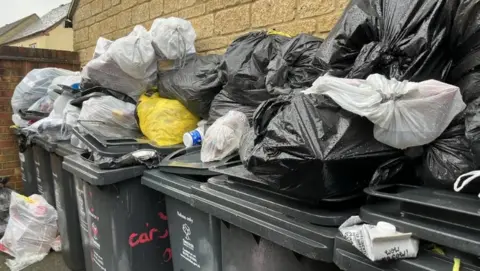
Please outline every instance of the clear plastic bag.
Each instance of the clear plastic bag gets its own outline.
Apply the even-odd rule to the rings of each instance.
[[[157,69],[155,59],[155,53],[151,43],[150,35],[146,31],[137,26],[130,35],[119,39],[112,43],[106,52],[88,62],[82,71],[82,81],[90,81],[95,85],[120,92],[127,95],[137,101],[140,96],[149,86],[153,86],[157,76]],[[96,45],[100,47],[103,45]]]
[[[32,105],[28,108],[28,111],[32,111],[44,113],[51,113],[53,109],[54,100],[48,95],[46,95],[38,100]]]
[[[56,92],[62,89],[61,85],[72,86],[73,84],[80,83],[81,79],[80,72],[72,72],[71,75],[66,76],[62,76],[56,77],[48,88],[47,92],[50,97],[53,100],[55,100],[61,95]]]
[[[210,162],[222,159],[235,152],[238,148],[243,135],[248,131],[249,127],[248,119],[246,115],[237,111],[229,111],[226,115],[218,119],[213,125],[209,127],[202,142],[201,157],[202,162]]]
[[[57,236],[57,211],[42,197],[38,195],[33,195],[27,198],[13,191],[11,195],[10,212],[10,218],[4,235],[0,242],[0,250],[14,257],[16,259],[6,261],[6,265],[13,271],[21,270],[34,263],[42,260],[48,253]]]
[[[107,137],[114,138],[122,138],[126,137],[135,138],[140,134],[135,117],[135,105],[121,101],[111,96],[105,96],[101,97],[94,97],[84,102],[79,117],[79,123],[90,132]]]
[[[14,113],[18,113],[21,109],[26,110],[31,106],[38,100],[46,95],[49,87],[52,83],[53,80],[59,76],[64,76],[69,75],[73,72],[66,70],[54,68],[46,68],[44,69],[35,69],[28,73],[20,83],[16,87],[11,100],[11,103]]]
[[[153,46],[155,49],[157,56],[173,60],[178,59],[183,59],[186,55],[196,53],[194,42],[195,42],[196,36],[195,30],[190,22],[180,18],[172,17],[166,19],[162,18],[156,19],[153,23],[150,32],[153,39]]]
[[[329,96],[344,109],[353,113],[367,118],[374,123],[374,137],[380,142],[399,149],[424,145],[432,142],[442,134],[454,118],[466,108],[458,87],[434,80],[430,80],[418,83],[405,81],[389,80],[382,75],[372,74],[366,80],[354,79],[345,79],[328,76],[324,76],[317,79],[311,88],[304,92],[308,94],[321,94]]]

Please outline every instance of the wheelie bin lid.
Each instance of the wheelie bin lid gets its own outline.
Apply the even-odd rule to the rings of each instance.
[[[239,160],[238,154],[230,155],[223,159],[219,161],[204,163],[201,160],[201,146],[193,146],[193,147],[181,149],[172,153],[163,159],[159,167],[160,170],[164,172],[183,175],[208,176],[214,176],[221,174],[210,170],[210,168],[217,167],[225,164],[231,161]]]
[[[32,141],[34,144],[39,146],[48,152],[54,152],[58,144],[59,143],[50,141],[46,138],[40,135],[35,135],[34,137],[33,135]]]
[[[338,234],[335,239],[334,263],[342,270],[351,271],[434,271],[451,271],[454,264],[453,257],[444,256],[422,248],[419,251],[417,258],[411,259],[403,259],[385,262],[373,262],[362,254],[362,253],[339,234]],[[480,269],[472,264],[466,263],[462,258],[462,270],[467,270],[469,271],[478,270]]]
[[[164,146],[159,146],[155,145],[152,141],[144,139],[132,138],[124,138],[120,139],[112,138],[108,138],[92,134],[93,133],[82,133],[77,127],[73,128],[73,132],[88,148],[102,156],[107,157],[119,157],[128,153],[141,149],[154,149],[160,154],[167,155],[184,147],[182,145]]]
[[[166,195],[189,204],[193,204],[192,197],[192,188],[196,186],[200,186],[201,182],[197,181],[192,177],[185,177],[169,173],[163,172],[157,169],[149,170],[144,172],[142,179],[142,184],[150,188],[160,192]]]
[[[146,167],[142,165],[138,166],[134,166],[116,169],[103,170],[99,168],[91,161],[83,157],[82,155],[77,154],[75,155],[69,155],[64,158],[63,167],[65,170],[71,173],[75,176],[91,184],[91,185],[100,186],[110,185],[141,176],[146,169]]]
[[[377,188],[370,188],[366,190],[367,193],[381,199],[376,202],[362,207],[360,213],[361,219],[371,224],[375,224],[380,221],[384,221],[393,224],[402,232],[411,232],[418,238],[474,255],[480,256],[480,223],[478,210],[480,210],[480,203],[478,199],[473,196],[454,193],[449,191],[437,190],[425,188],[408,186],[386,186]]]
[[[192,192],[193,206],[198,209],[254,234],[311,259],[329,263],[333,261],[333,252],[334,238],[338,230],[337,227],[332,227],[318,226],[303,222],[262,205],[263,201],[259,202],[253,202],[248,198],[242,198],[242,195],[248,193],[246,191],[230,194],[217,188],[217,182],[223,183],[224,181],[214,176],[208,183],[203,183],[198,186],[192,186]]]
[[[307,200],[299,199],[293,195],[289,194],[283,194],[279,192],[274,192],[269,183],[257,177],[246,169],[240,161],[234,161],[211,169],[211,171],[217,172],[227,176],[233,181],[241,183],[245,185],[252,186],[269,193],[275,193],[279,196],[306,204],[306,203],[320,207],[334,209],[352,209],[352,207],[360,207],[364,202],[364,194],[361,192],[342,197],[334,197],[313,202]]]
[[[60,156],[64,157],[65,156],[76,154],[80,154],[85,152],[87,151],[73,146],[68,142],[59,142],[56,147],[55,149],[55,153]]]

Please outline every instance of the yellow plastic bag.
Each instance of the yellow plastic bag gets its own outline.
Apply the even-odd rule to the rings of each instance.
[[[167,146],[179,144],[183,142],[183,134],[196,128],[199,119],[190,112],[178,101],[159,97],[158,92],[150,96],[142,95],[137,106],[137,113],[139,121],[139,125],[142,132],[147,138],[153,141],[160,146]]]

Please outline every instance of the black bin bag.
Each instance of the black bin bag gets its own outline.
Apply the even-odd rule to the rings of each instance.
[[[456,0],[459,2],[457,11],[455,15],[454,22],[451,33],[450,44],[453,63],[447,82],[459,86],[465,102],[468,104],[480,96],[480,7],[480,0]]]
[[[256,110],[254,118],[253,129],[243,137],[240,146],[240,156],[245,167],[258,177],[268,182],[273,190],[305,201],[316,202],[333,197],[349,195],[367,186],[376,168],[385,161],[401,155],[400,151],[394,149],[375,140],[373,136],[373,124],[366,119],[345,111],[329,98],[321,95],[305,95],[300,92],[292,96],[279,96],[264,103]]]
[[[185,63],[178,68],[160,72],[158,80],[158,90],[161,97],[175,99],[179,101],[191,112],[201,118],[208,119],[209,112],[211,103],[215,96],[219,93],[223,86],[225,80],[222,72],[220,68],[223,58],[219,55],[210,55],[204,56],[190,55],[185,59]]]
[[[345,10],[343,15],[322,45],[316,56],[329,67],[329,73],[337,77],[358,78],[365,79],[369,74],[377,73],[400,80],[423,81],[429,79],[442,80],[447,76],[451,62],[448,42],[450,31],[458,0],[352,0]]]
[[[325,66],[315,56],[323,40],[319,38],[306,34],[301,34],[282,45],[280,52],[270,63],[268,67],[268,73],[266,79],[266,89],[272,94],[281,95],[290,94],[293,89],[298,89],[311,87],[314,81],[325,72]]]

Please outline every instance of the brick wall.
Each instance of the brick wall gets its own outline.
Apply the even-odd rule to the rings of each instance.
[[[48,50],[42,49],[24,48],[3,46],[5,47],[0,47],[0,177],[10,176],[10,181],[9,186],[21,192],[23,186],[22,184],[17,142],[10,128],[13,124],[11,120],[12,112],[10,101],[16,86],[31,69],[50,67],[55,67],[73,70],[79,70],[79,64],[78,53],[74,52]]]
[[[191,21],[197,33],[196,47],[198,52],[211,53],[223,53],[230,42],[240,35],[253,30],[274,29],[294,35],[300,33],[308,33],[320,36],[326,36],[340,16],[343,10],[349,1],[345,0],[80,0],[78,7],[73,18],[74,38],[74,49],[80,53],[80,61],[84,64],[92,57],[97,38],[101,36],[111,39],[116,39],[129,33],[135,24],[143,24],[148,30],[155,18],[175,16],[184,18]]]

